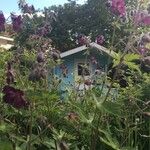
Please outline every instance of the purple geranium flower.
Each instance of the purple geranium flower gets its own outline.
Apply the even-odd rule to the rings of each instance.
[[[27,13],[31,14],[35,12],[35,9],[33,5],[29,6],[30,5],[26,4],[22,6],[23,13]]]
[[[2,11],[0,11],[0,32],[5,30],[5,19],[4,15]]]
[[[103,35],[98,35],[96,38],[96,43],[100,45],[102,45],[104,43],[105,39]]]
[[[11,17],[13,28],[14,31],[19,32],[20,31],[22,27],[22,22],[23,24],[22,19],[21,15],[17,16],[18,15],[11,14]]]
[[[44,26],[39,28],[36,33],[40,36],[44,36],[51,32],[52,28],[50,24],[45,24]]]
[[[24,96],[24,92],[18,89],[15,89],[15,88],[8,85],[6,85],[3,89],[4,97],[3,95],[3,100],[4,102],[9,104],[13,106],[14,107],[19,109],[20,108],[26,107],[30,104],[25,100]]]
[[[138,46],[138,51],[141,55],[146,56],[148,52],[150,49],[147,47],[145,46],[150,43],[150,33],[149,32],[145,34],[140,38],[140,40]]]
[[[77,43],[80,45],[84,45],[89,46],[90,42],[91,42],[90,37],[88,37],[84,35],[79,35],[77,39]]]

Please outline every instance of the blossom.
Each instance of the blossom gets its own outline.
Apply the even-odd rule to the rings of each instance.
[[[19,32],[21,30],[22,26],[22,19],[21,15],[17,16],[18,15],[11,14],[11,17],[13,28],[14,31]]]
[[[150,15],[146,16],[142,19],[142,24],[148,26],[150,25]]]
[[[122,17],[125,16],[126,12],[126,10],[125,1],[123,0],[108,0],[107,5],[109,8],[110,6],[110,10],[113,11],[111,12]]]
[[[44,36],[51,32],[52,28],[50,24],[46,24],[42,27],[38,28],[37,32],[36,33],[40,36]]]
[[[145,56],[148,52],[150,50],[147,46],[148,43],[149,45],[150,41],[150,33],[149,32],[145,34],[140,38],[140,40],[138,44],[138,52],[143,56]]]
[[[47,76],[47,71],[44,67],[44,66],[40,64],[36,64],[36,65],[33,69],[29,75],[29,80],[33,82],[40,81],[38,80],[45,79]]]
[[[38,51],[37,58],[37,62],[39,62],[40,63],[45,61],[45,56],[44,52],[40,51],[39,53]]]
[[[20,108],[27,107],[29,104],[24,97],[24,92],[18,89],[15,89],[14,87],[7,85],[3,88],[4,97],[3,95],[3,100],[4,102],[9,104],[16,108]]]
[[[96,43],[100,45],[102,45],[104,43],[105,39],[103,35],[98,35],[96,38]]]
[[[35,9],[33,5],[29,6],[30,5],[26,4],[22,6],[23,13],[27,13],[31,14],[35,12]]]
[[[83,35],[79,35],[77,39],[77,43],[80,45],[84,45],[89,46],[90,42],[91,42],[90,37]]]
[[[0,11],[0,32],[5,30],[5,19],[4,15],[2,11]]]
[[[53,49],[50,53],[50,54],[52,58],[55,62],[59,59],[60,59],[60,51]]]
[[[135,12],[133,16],[133,18],[134,24],[138,26],[139,25],[145,26],[149,26],[150,24],[150,13],[149,15],[147,11],[137,11],[139,12]]]

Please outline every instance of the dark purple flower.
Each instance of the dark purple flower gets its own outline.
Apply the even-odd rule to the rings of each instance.
[[[29,6],[30,5],[26,4],[22,6],[23,13],[27,13],[31,14],[35,12],[35,9],[33,5]]]
[[[54,61],[58,61],[56,60],[60,59],[60,52],[57,50],[52,50],[51,52],[51,56]]]
[[[144,47],[139,47],[138,49],[139,53],[143,56],[146,55],[147,49]]]
[[[9,104],[13,106],[14,107],[19,109],[20,108],[26,107],[30,104],[25,100],[24,96],[24,92],[18,89],[15,89],[15,88],[8,85],[6,85],[3,89],[4,97],[3,95],[3,100],[4,102]]]
[[[140,40],[138,46],[138,51],[142,56],[146,56],[150,49],[147,47],[147,43],[148,45],[150,42],[150,33],[149,32],[145,34],[140,38]]]
[[[42,79],[46,79],[47,75],[47,71],[44,67],[44,66],[38,63],[38,64],[35,65],[35,66],[29,75],[29,80],[33,82],[40,81]]]
[[[38,29],[36,33],[40,36],[44,36],[51,32],[52,28],[50,24],[47,24],[42,27]]]
[[[122,17],[123,16],[125,16],[126,12],[125,0],[108,0],[107,4],[106,2],[107,7],[109,7],[113,13]]]
[[[42,51],[38,53],[37,56],[37,61],[40,63],[45,61],[45,56],[44,51],[43,53]]]
[[[150,41],[150,33],[146,33],[148,34],[143,35],[141,39],[141,42],[145,43],[149,43]]]
[[[90,38],[84,35],[79,35],[77,39],[77,43],[80,45],[84,45],[89,46],[90,42],[91,42]]]
[[[5,30],[5,19],[4,15],[2,11],[0,11],[0,32]]]
[[[104,43],[105,39],[103,35],[98,35],[96,38],[96,43],[100,45],[102,45]]]
[[[19,32],[22,28],[22,19],[21,15],[17,16],[18,15],[11,14],[11,18],[13,27],[13,29],[15,32]]]

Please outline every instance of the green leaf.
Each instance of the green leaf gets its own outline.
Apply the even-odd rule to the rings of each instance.
[[[0,150],[13,150],[12,144],[10,142],[4,141],[0,141]]]
[[[109,132],[108,133],[109,130],[108,128],[108,131],[106,131],[99,129],[100,132],[104,134],[104,137],[100,136],[100,140],[104,143],[109,146],[115,150],[120,150],[119,147],[120,147],[118,142],[114,136],[113,138]]]
[[[105,101],[102,105],[103,110],[108,113],[116,116],[121,116],[121,113],[122,109],[121,105],[115,102],[109,101]]]
[[[124,58],[125,61],[130,62],[134,60],[136,60],[140,58],[140,55],[136,54],[132,54],[134,53],[130,54],[126,54]]]
[[[0,127],[0,131],[4,132],[6,129],[6,125],[5,124],[1,124]]]

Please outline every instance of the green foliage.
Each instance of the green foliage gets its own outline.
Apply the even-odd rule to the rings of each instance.
[[[27,17],[25,28],[16,38],[16,43],[27,48],[22,52],[16,53],[18,50],[6,51],[0,53],[1,60],[0,61],[0,150],[146,150],[150,145],[149,141],[150,133],[150,124],[149,119],[150,115],[149,108],[150,101],[149,100],[150,95],[149,91],[150,87],[150,75],[142,73],[139,67],[134,61],[141,57],[134,53],[129,53],[131,47],[135,44],[133,35],[138,34],[132,27],[130,23],[125,26],[118,21],[112,22],[116,17],[112,18],[106,9],[104,0],[88,0],[86,4],[82,5],[77,5],[73,0],[63,6],[54,6],[48,9],[58,12],[57,22],[52,23],[54,30],[49,36],[53,39],[56,46],[63,51],[75,46],[75,39],[74,34],[77,33],[91,34],[92,38],[99,34],[104,34],[106,38],[112,37],[112,39],[107,41],[107,45],[111,45],[110,49],[118,49],[115,43],[126,33],[122,31],[124,27],[126,32],[130,30],[132,34],[127,43],[121,47],[118,54],[114,56],[114,67],[125,65],[132,76],[126,77],[128,80],[128,86],[121,88],[118,84],[117,80],[108,80],[107,72],[103,75],[99,75],[101,85],[95,85],[87,90],[81,91],[83,95],[80,95],[78,90],[74,88],[69,88],[69,95],[62,100],[59,88],[59,80],[54,77],[51,70],[58,63],[51,60],[46,63],[49,73],[44,79],[34,82],[28,80],[29,71],[33,69],[35,61],[37,63],[35,50],[31,51],[32,44],[34,45],[36,41],[28,41],[28,37],[33,34],[38,27],[41,27],[42,18],[36,16],[32,19]],[[20,100],[22,96],[29,102],[29,106],[24,108],[15,108],[10,103],[5,103],[4,98],[3,88],[6,84],[5,78],[5,74],[7,70],[6,63],[11,60],[15,61],[14,67],[15,73],[15,83],[11,84],[14,88],[24,91],[24,95],[17,96],[15,100]],[[117,68],[116,77],[119,76],[119,72],[126,72],[121,68]],[[14,93],[10,91],[8,96],[14,97]],[[149,30],[138,28],[141,32]],[[18,53],[21,60],[17,60]],[[115,26],[115,32],[112,32]],[[125,46],[127,50],[123,51]],[[41,46],[37,46],[40,50]],[[107,30],[103,30],[107,27]]]

